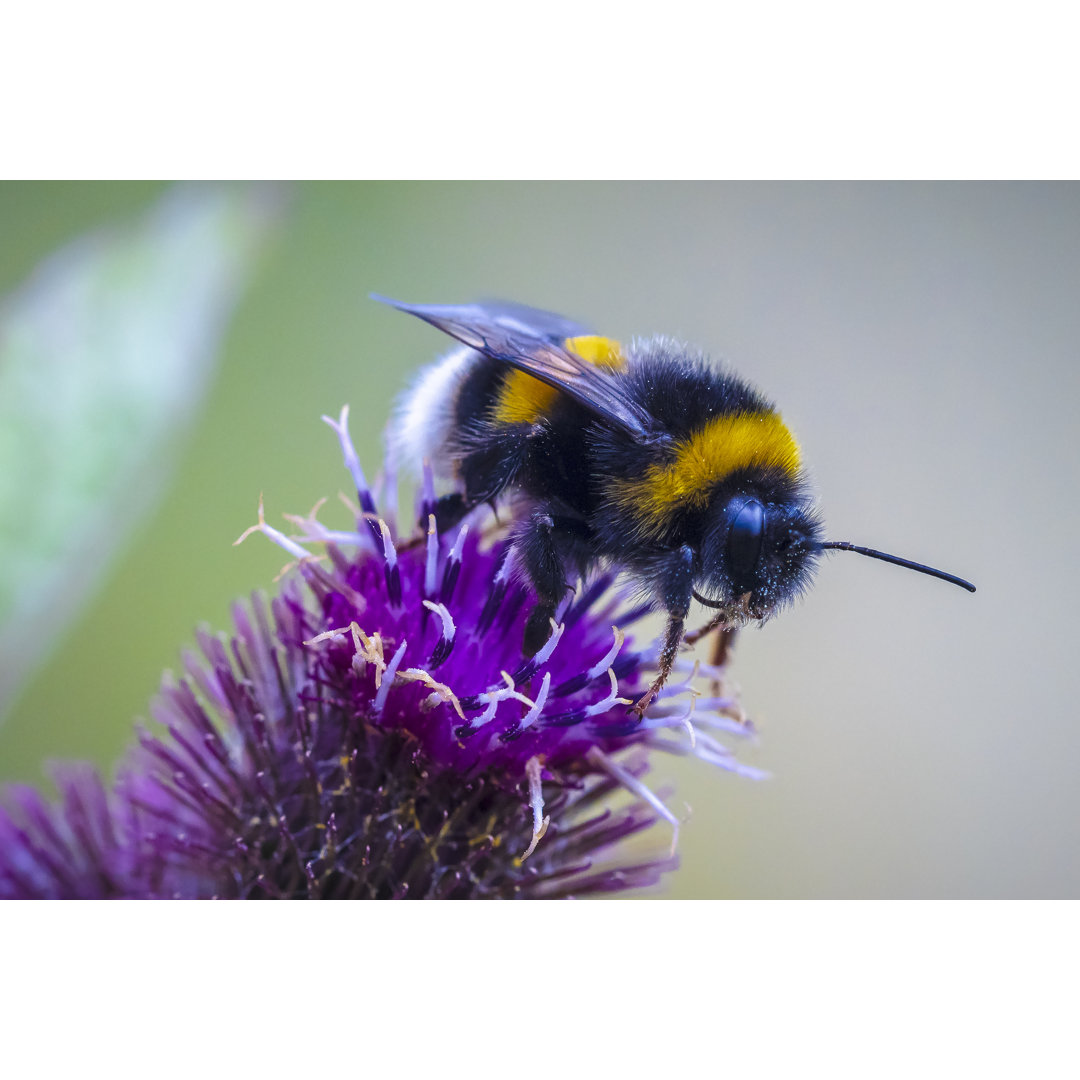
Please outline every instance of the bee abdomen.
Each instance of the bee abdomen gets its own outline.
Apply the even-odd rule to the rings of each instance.
[[[390,430],[390,453],[393,461],[404,463],[418,473],[423,462],[428,460],[437,476],[452,477],[456,475],[456,464],[453,449],[459,425],[461,398],[470,377],[483,358],[474,350],[463,347],[454,350],[421,371],[411,386],[400,399]]]

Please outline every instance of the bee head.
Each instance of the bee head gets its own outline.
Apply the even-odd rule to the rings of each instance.
[[[735,622],[766,619],[801,593],[809,584],[821,543],[821,527],[802,498],[768,499],[759,494],[744,490],[714,503],[711,523],[705,534],[701,551],[703,583],[707,591],[718,597],[719,602],[697,597],[710,605],[728,610]]]

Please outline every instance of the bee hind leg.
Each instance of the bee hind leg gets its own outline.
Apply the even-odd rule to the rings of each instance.
[[[631,711],[640,719],[663,687],[670,673],[684,637],[685,620],[688,613],[692,594],[694,559],[693,550],[686,544],[671,554],[660,576],[661,595],[669,617],[658,662],[658,673],[649,689],[633,706]]]

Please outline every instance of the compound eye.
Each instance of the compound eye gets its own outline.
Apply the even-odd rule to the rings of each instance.
[[[752,499],[745,502],[736,515],[730,527],[727,542],[727,550],[732,574],[737,582],[745,582],[753,578],[761,557],[764,538],[765,522],[765,509],[760,502]]]

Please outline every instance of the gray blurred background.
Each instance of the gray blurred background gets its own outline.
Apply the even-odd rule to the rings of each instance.
[[[492,294],[560,311],[617,338],[664,332],[698,343],[773,396],[803,445],[832,537],[883,548],[971,578],[978,594],[849,554],[829,559],[804,603],[740,642],[733,673],[762,738],[740,755],[774,774],[764,783],[742,781],[695,762],[657,761],[653,778],[675,782],[674,808],[692,808],[681,838],[682,867],[662,895],[690,897],[1078,897],[1080,665],[1070,659],[1079,580],[1071,544],[1080,532],[1077,435],[1080,256],[1080,188],[1069,184],[306,184],[293,190],[290,213],[227,334],[217,381],[160,506],[0,728],[0,778],[39,782],[45,758],[88,758],[108,769],[197,623],[226,626],[230,599],[269,584],[285,559],[267,543],[230,544],[252,520],[260,491],[272,522],[346,486],[335,441],[318,416],[351,403],[354,435],[365,464],[379,461],[381,425],[408,375],[446,345],[434,331],[365,299],[371,290],[418,302],[458,302]],[[44,255],[80,232],[139,213],[164,189],[142,184],[0,185],[0,292],[14,288]]]

